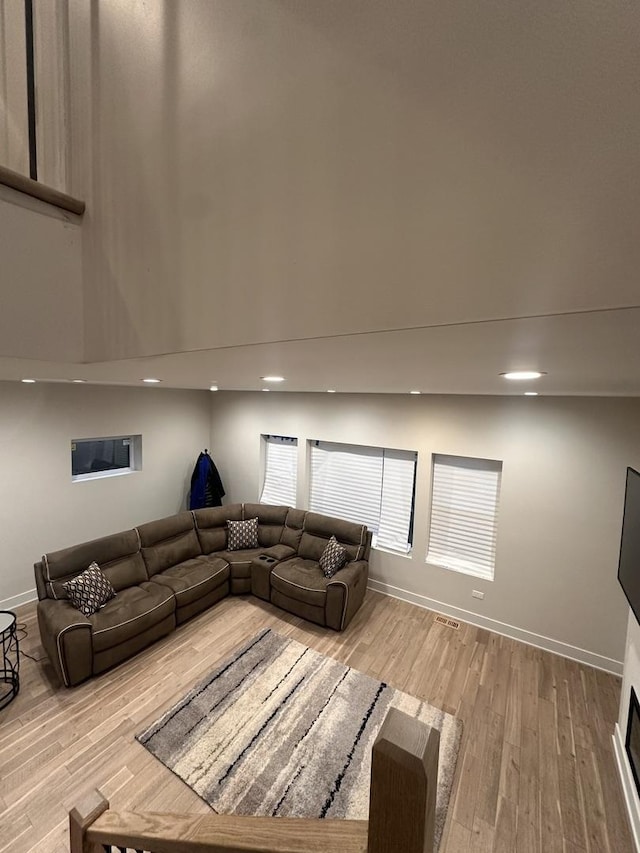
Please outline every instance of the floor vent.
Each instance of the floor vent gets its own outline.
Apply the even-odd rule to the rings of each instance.
[[[435,621],[439,623],[447,626],[454,629],[459,629],[460,623],[447,617],[437,614],[435,615]]]

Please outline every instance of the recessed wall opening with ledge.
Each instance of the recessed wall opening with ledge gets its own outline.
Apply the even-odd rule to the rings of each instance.
[[[640,797],[640,707],[636,693],[632,686],[630,694],[630,701],[627,728],[625,743],[625,749],[638,794]]]
[[[142,469],[142,435],[138,435],[77,439],[71,441],[71,458],[72,478],[74,482],[121,475],[131,473]]]

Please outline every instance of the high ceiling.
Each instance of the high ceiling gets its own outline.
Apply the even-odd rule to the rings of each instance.
[[[222,390],[258,390],[267,387],[280,391],[403,393],[415,390],[425,393],[479,394],[500,395],[538,391],[541,395],[640,396],[640,307],[526,318],[489,321],[245,345],[90,364],[63,364],[23,359],[0,358],[0,378],[14,380],[33,378],[43,381],[69,381],[82,379],[92,383],[140,385],[143,378],[159,378],[163,387],[207,389],[214,383]],[[547,374],[535,381],[509,382],[498,374],[517,369],[535,369]],[[269,386],[260,377],[273,374],[285,376],[285,382]]]
[[[83,220],[43,216],[0,191],[0,379],[136,384],[156,376],[164,387],[260,391],[266,374],[284,375],[280,391],[485,394],[640,395],[640,13],[625,0],[567,0],[536,3],[402,0],[202,0],[139,3],[74,4],[69,15],[70,39],[69,190],[87,203]],[[531,368],[546,374],[534,384],[509,383],[500,373]]]

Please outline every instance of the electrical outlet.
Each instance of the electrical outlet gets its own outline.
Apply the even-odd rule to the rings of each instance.
[[[484,599],[484,592],[476,590],[472,590],[472,597],[476,598],[477,599]]]

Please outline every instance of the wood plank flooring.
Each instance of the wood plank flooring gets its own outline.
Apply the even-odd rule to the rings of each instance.
[[[207,813],[200,799],[150,755],[133,737],[242,641],[267,626],[461,717],[464,731],[441,853],[630,853],[633,849],[614,760],[611,736],[618,711],[620,679],[462,622],[459,631],[435,622],[433,613],[371,591],[349,629],[340,634],[314,626],[251,597],[229,597],[141,654],[104,675],[70,691],[59,686],[48,663],[22,658],[20,696],[0,714],[0,852],[68,853],[67,813],[89,788],[99,787],[115,809]],[[35,604],[20,607],[17,615],[29,632],[21,647],[36,658],[44,658],[35,618]]]

